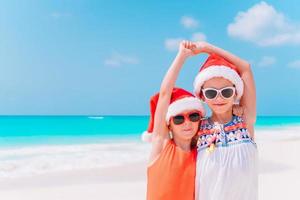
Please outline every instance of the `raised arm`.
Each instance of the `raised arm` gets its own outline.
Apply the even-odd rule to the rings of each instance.
[[[239,72],[244,83],[244,93],[241,99],[240,104],[244,109],[244,113],[243,116],[252,137],[254,137],[254,125],[256,121],[256,92],[255,83],[252,71],[249,63],[248,62],[229,52],[225,50],[208,43],[204,42],[196,42],[195,44],[198,51],[197,53],[203,52],[210,53],[208,54],[214,53],[219,55],[223,57],[230,62],[237,66]]]
[[[176,82],[179,73],[186,59],[190,56],[194,54],[190,49],[192,48],[192,43],[187,41],[181,41],[178,53],[163,79],[160,89],[159,96],[154,118],[154,125],[152,139],[152,150],[150,156],[149,162],[152,163],[157,157],[163,148],[169,138],[169,132],[166,121],[166,115],[170,101],[172,92]]]

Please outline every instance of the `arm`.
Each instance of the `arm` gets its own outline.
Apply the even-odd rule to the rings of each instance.
[[[237,116],[242,117],[244,113],[243,114],[244,110],[243,106],[234,104],[232,108],[232,113]]]
[[[252,71],[249,63],[235,55],[227,51],[215,46],[205,42],[197,42],[196,44],[198,52],[196,53],[202,52],[211,53],[215,53],[223,57],[227,60],[235,65],[240,73],[242,79],[244,83],[244,93],[241,99],[240,104],[244,109],[244,114],[243,116],[246,123],[248,129],[252,137],[254,137],[254,125],[256,121],[256,92],[254,79]]]
[[[169,132],[166,121],[166,116],[171,97],[172,92],[175,85],[176,80],[181,69],[187,57],[194,54],[190,49],[192,44],[191,42],[182,41],[180,45],[178,53],[170,67],[167,72],[161,84],[158,101],[155,113],[154,120],[154,125],[152,139],[152,148],[149,161],[149,164],[152,164],[159,155],[166,143],[169,139]]]

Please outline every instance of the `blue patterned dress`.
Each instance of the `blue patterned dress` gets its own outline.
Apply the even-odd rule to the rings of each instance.
[[[258,182],[257,159],[258,159],[256,143],[250,138],[249,133],[241,117],[233,116],[232,120],[226,124],[215,124],[209,119],[205,119],[201,122],[200,131],[200,136],[198,142],[198,151],[196,169],[196,182],[195,186],[196,196],[196,200],[258,200]]]

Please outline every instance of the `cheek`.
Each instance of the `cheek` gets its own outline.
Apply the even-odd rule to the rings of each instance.
[[[204,101],[209,107],[213,107],[213,101],[211,100],[206,100]]]
[[[231,98],[226,101],[228,104],[228,105],[233,106],[235,99],[235,97],[233,97]]]
[[[199,123],[195,123],[194,127],[193,125],[193,130],[197,133],[199,129]]]
[[[178,130],[178,127],[180,126],[177,126],[171,123],[169,129],[170,131],[174,133],[175,131],[177,134]]]

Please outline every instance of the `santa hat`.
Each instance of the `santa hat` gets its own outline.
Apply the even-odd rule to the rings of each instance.
[[[172,92],[170,103],[168,109],[166,116],[166,123],[169,125],[170,118],[179,114],[186,110],[196,110],[200,111],[202,116],[205,116],[205,111],[200,100],[197,98],[191,93],[181,88],[174,88]],[[150,118],[148,128],[148,130],[142,133],[142,140],[144,141],[151,142],[151,138],[154,126],[154,120],[155,112],[157,105],[159,97],[159,93],[158,93],[151,97],[150,102]]]
[[[205,82],[206,81],[215,77],[222,77],[230,81],[235,85],[237,97],[236,98],[236,102],[238,102],[242,96],[243,94],[244,84],[237,69],[237,67],[222,57],[215,54],[211,54],[207,59],[200,69],[200,70],[194,81],[194,94],[198,97],[200,98],[201,89]]]

